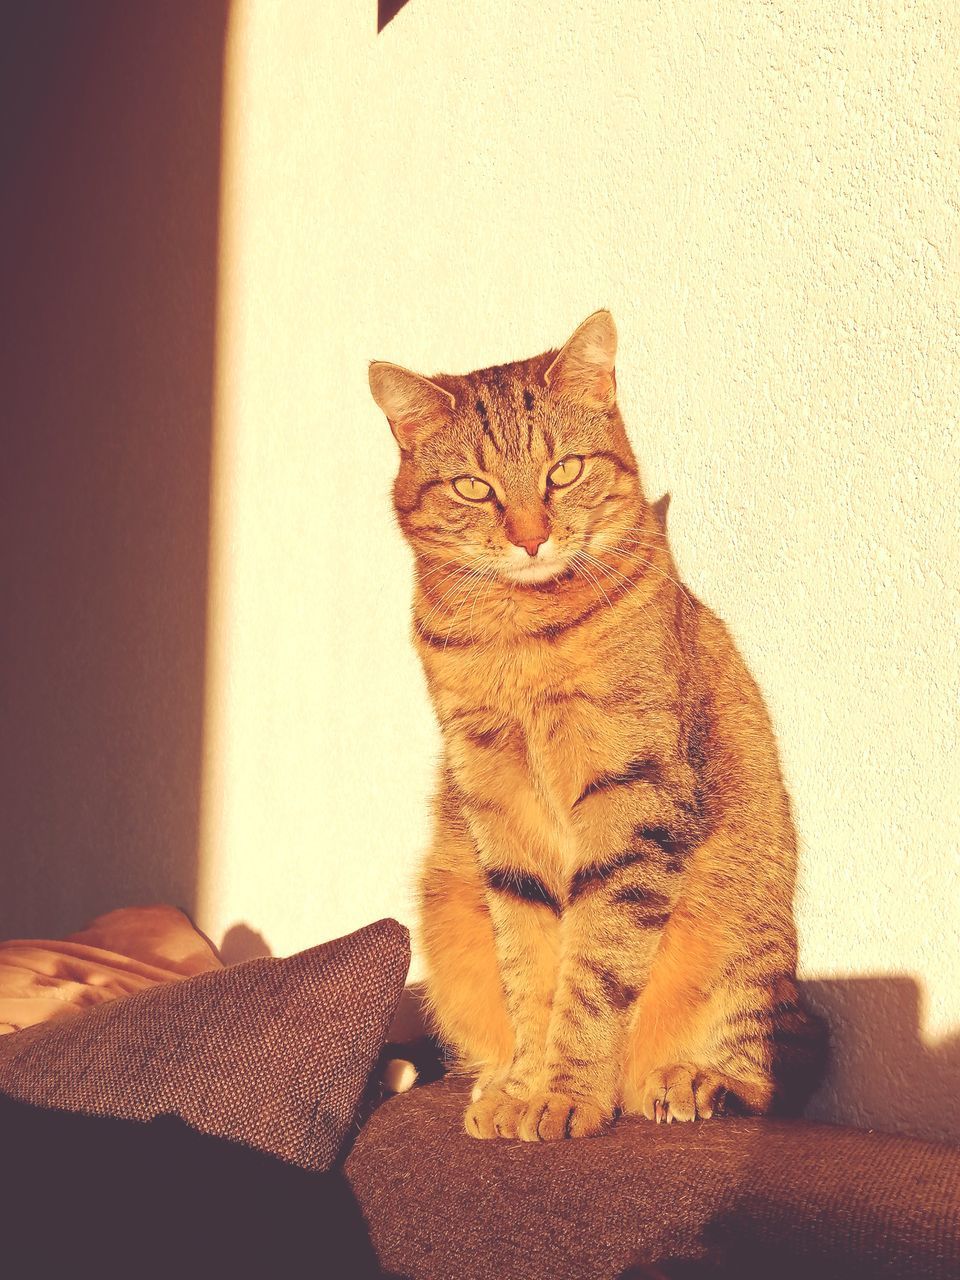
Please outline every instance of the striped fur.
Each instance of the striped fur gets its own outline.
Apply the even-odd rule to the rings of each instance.
[[[443,732],[444,752],[435,807],[435,835],[421,878],[422,938],[429,969],[428,990],[438,1032],[479,1080],[465,1124],[473,1135],[542,1139],[595,1133],[620,1109],[658,1120],[686,1120],[732,1110],[756,1113],[797,1110],[817,1081],[825,1050],[821,1027],[798,1002],[793,914],[796,842],[773,733],[761,696],[722,623],[680,583],[658,512],[647,502],[615,399],[613,324],[606,312],[587,320],[562,351],[457,377],[422,378],[391,366],[372,365],[371,386],[402,448],[394,499],[398,520],[416,555],[415,641]],[[509,579],[517,544],[545,533],[562,560],[554,576],[532,585]],[[548,469],[567,454],[584,458],[583,474],[570,488],[550,490]],[[449,481],[466,474],[494,486],[488,502],[459,499]]]

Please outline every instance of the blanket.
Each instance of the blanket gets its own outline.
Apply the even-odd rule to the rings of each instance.
[[[78,1013],[94,1005],[164,983],[224,967],[215,949],[180,910],[164,905],[119,909],[100,916],[81,931],[60,940],[34,939],[0,942],[0,1035],[41,1022]]]

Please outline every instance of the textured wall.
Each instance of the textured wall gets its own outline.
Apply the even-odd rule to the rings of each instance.
[[[214,935],[243,920],[282,953],[389,912],[409,919],[409,884],[424,841],[437,734],[408,636],[410,564],[389,513],[395,446],[366,389],[366,360],[378,356],[418,368],[459,370],[530,354],[559,341],[592,309],[609,305],[621,330],[620,397],[651,495],[670,490],[672,538],[684,577],[729,623],[771,704],[803,844],[798,915],[804,972],[834,1025],[838,1061],[819,1113],[916,1132],[960,1136],[960,1028],[956,690],[958,318],[957,20],[953,3],[635,4],[412,0],[377,38],[371,5],[238,5],[228,61],[222,312],[201,920]]]

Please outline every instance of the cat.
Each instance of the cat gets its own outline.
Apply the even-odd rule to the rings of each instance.
[[[370,388],[400,448],[393,500],[399,525],[415,554],[414,638],[443,735],[433,841],[420,880],[421,931],[430,1006],[438,1035],[477,1080],[463,1123],[474,1137],[543,1140],[594,1135],[621,1112],[666,1122],[799,1110],[820,1078],[825,1058],[824,1027],[801,1005],[796,982],[797,947],[793,915],[796,839],[770,721],[761,695],[722,622],[680,582],[658,511],[646,498],[617,403],[614,319],[603,310],[585,320],[560,350],[468,374],[425,377],[379,360],[369,366]]]

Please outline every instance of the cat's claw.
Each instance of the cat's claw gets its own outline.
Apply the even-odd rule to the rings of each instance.
[[[665,1123],[672,1123],[673,1116],[669,1109],[668,1103],[657,1098],[653,1103],[653,1121],[658,1124]]]

